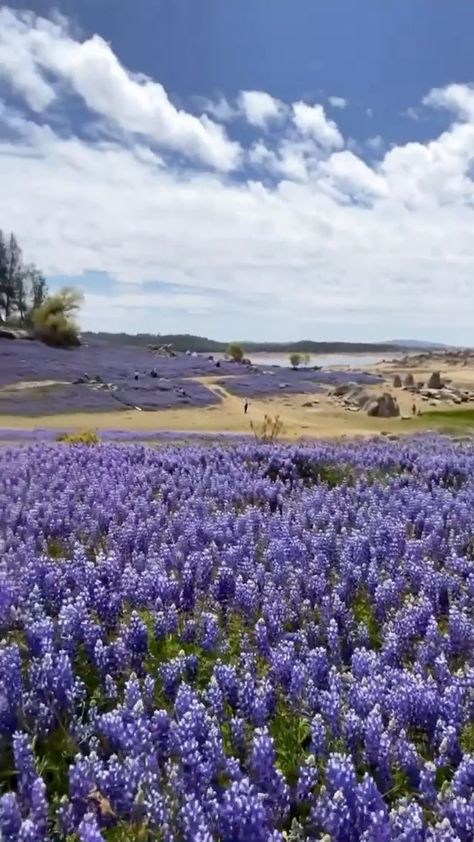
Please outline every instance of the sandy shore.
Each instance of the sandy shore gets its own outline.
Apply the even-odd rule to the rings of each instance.
[[[284,437],[290,440],[315,437],[338,437],[344,435],[369,435],[384,432],[402,434],[421,431],[432,424],[438,411],[441,419],[448,410],[447,406],[429,407],[413,394],[392,387],[393,376],[398,372],[403,376],[409,370],[417,380],[426,380],[433,370],[439,370],[442,376],[461,388],[474,388],[474,363],[467,366],[443,364],[439,359],[418,368],[401,368],[397,362],[372,366],[370,370],[383,376],[386,384],[366,387],[367,392],[377,394],[386,389],[397,397],[402,415],[410,415],[414,401],[424,412],[430,411],[426,420],[423,416],[404,421],[399,418],[389,419],[370,418],[363,412],[356,413],[345,410],[326,394],[318,392],[314,396],[315,406],[303,406],[313,399],[307,395],[277,395],[270,398],[251,401],[248,414],[244,415],[242,399],[232,395],[211,378],[200,378],[202,382],[220,397],[220,405],[204,408],[184,408],[146,412],[131,410],[116,412],[62,414],[32,418],[4,415],[0,417],[0,429],[31,429],[36,428],[81,430],[90,429],[102,430],[165,431],[216,433],[251,433],[250,422],[254,423],[258,429],[266,414],[272,417],[279,415],[284,425]],[[474,409],[474,404],[463,404],[460,410]],[[449,409],[453,416],[458,408]]]

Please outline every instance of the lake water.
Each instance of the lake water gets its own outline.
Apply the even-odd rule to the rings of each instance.
[[[309,366],[320,366],[324,368],[335,366],[341,366],[349,368],[364,368],[380,362],[384,359],[392,359],[400,356],[395,353],[385,352],[386,353],[358,354],[330,354],[322,355],[312,354]],[[290,367],[289,354],[277,354],[255,353],[248,356],[253,363],[260,366],[271,366]]]

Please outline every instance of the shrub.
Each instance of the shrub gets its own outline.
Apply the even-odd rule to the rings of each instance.
[[[100,443],[99,437],[96,431],[92,431],[88,431],[73,433],[67,433],[59,434],[56,440],[61,443],[70,444],[95,445]]]
[[[261,443],[271,443],[277,441],[284,431],[284,425],[278,414],[273,418],[266,414],[265,414],[263,422],[258,426],[252,421],[250,424],[251,429],[257,441]]]
[[[231,343],[228,348],[227,354],[236,362],[241,362],[244,357],[244,350],[240,344],[236,343]]]
[[[302,361],[302,356],[298,353],[294,352],[292,353],[291,353],[289,357],[291,365],[294,369],[298,368]]]
[[[65,288],[55,295],[48,297],[44,302],[32,315],[32,320],[35,337],[46,344],[58,347],[72,347],[80,345],[79,328],[72,316],[80,306],[82,299],[82,295],[79,291],[72,288]]]

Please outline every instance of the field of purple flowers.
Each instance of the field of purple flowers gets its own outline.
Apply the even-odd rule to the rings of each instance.
[[[295,370],[243,365],[221,360],[219,366],[205,354],[195,357],[182,354],[175,358],[165,358],[154,355],[146,348],[112,345],[100,340],[91,340],[87,345],[68,350],[59,350],[37,342],[0,340],[0,388],[20,382],[56,381],[59,385],[38,387],[0,395],[0,414],[34,417],[79,412],[113,412],[138,407],[146,411],[183,407],[207,407],[220,403],[215,394],[195,379],[202,376],[224,377],[221,384],[231,393],[242,397],[255,398],[279,394],[314,394],[326,387],[352,380],[362,384],[377,383],[380,378],[370,374],[335,371]],[[100,378],[106,384],[113,383],[114,390],[73,382],[86,374],[91,378]],[[153,368],[157,373],[156,379],[149,376]],[[140,379],[134,379],[136,370]]]
[[[271,842],[308,839],[329,842],[473,842],[474,829],[474,451],[471,445],[431,438],[402,444],[384,441],[295,447],[244,445],[150,449],[140,445],[87,447],[44,444],[0,450],[0,837],[3,842],[44,842],[48,840],[129,842]]]

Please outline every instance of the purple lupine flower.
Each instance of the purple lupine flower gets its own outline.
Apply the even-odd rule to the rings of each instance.
[[[80,842],[105,842],[105,838],[100,831],[100,828],[94,815],[89,813],[85,815],[78,827],[78,833]]]
[[[16,842],[19,833],[22,820],[21,813],[17,799],[16,794],[12,792],[4,793],[0,798],[0,838],[6,842]]]

